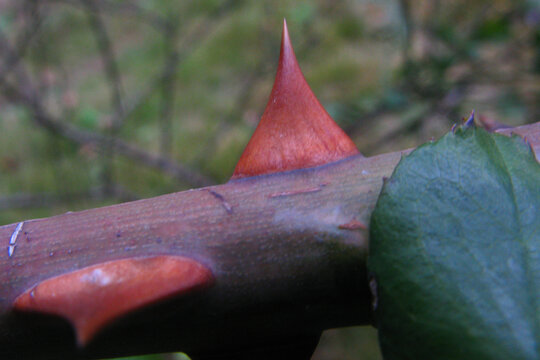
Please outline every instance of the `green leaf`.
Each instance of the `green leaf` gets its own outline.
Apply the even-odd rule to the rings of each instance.
[[[485,20],[476,30],[472,35],[472,37],[481,40],[503,40],[510,36],[511,24],[508,17],[498,17]]]
[[[93,130],[98,127],[99,118],[99,114],[97,110],[93,108],[89,107],[82,107],[78,112],[76,117],[76,121],[79,126],[86,129]]]
[[[423,145],[401,161],[385,184],[371,219],[370,254],[368,265],[374,277],[372,288],[377,288],[377,296],[374,301],[376,321],[379,332],[379,339],[385,359],[540,359],[540,168],[529,146],[520,138],[488,133],[481,129],[461,127],[436,142]]]

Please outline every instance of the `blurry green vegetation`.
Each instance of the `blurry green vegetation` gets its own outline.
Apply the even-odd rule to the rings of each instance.
[[[182,165],[216,183],[227,181],[264,108],[272,86],[278,58],[282,19],[286,16],[296,55],[306,77],[322,104],[351,136],[364,154],[370,155],[412,147],[442,134],[474,108],[479,117],[515,126],[539,120],[540,70],[540,12],[537,1],[474,0],[444,1],[379,0],[315,1],[116,1],[89,1],[2,1],[0,9],[0,224],[179,191],[200,185],[195,181],[170,176],[163,168],[147,166],[100,141],[81,142],[38,120],[43,115],[64,127],[107,136],[129,143],[146,153],[156,154]],[[379,359],[373,330],[356,328],[326,334],[314,359]],[[40,106],[38,110],[25,93],[34,93]]]

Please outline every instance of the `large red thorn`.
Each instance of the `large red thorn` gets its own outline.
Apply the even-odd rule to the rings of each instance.
[[[306,81],[297,62],[290,40],[285,19],[284,21],[279,64],[273,88],[264,113],[254,133],[244,151],[235,169],[232,179],[316,166],[339,160],[359,153],[353,142],[339,127],[321,105],[313,93]]]
[[[187,258],[172,256],[154,256],[156,257],[126,259],[107,262],[95,265],[45,280],[22,294],[14,301],[14,308],[18,310],[47,313],[61,316],[69,320],[75,329],[78,343],[82,346],[89,342],[98,331],[117,318],[132,311],[161,300],[209,286],[213,281],[213,276],[209,269],[197,262]]]

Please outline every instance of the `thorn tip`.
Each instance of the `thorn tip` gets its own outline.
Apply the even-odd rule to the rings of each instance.
[[[306,81],[299,67],[289,36],[286,20],[284,18],[279,62],[274,84],[266,108],[256,129],[241,157],[235,169],[232,179],[317,166],[358,154],[358,150],[352,141],[338,126],[318,101]]]

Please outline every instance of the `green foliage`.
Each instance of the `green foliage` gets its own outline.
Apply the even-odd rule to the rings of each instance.
[[[94,130],[98,127],[99,117],[99,113],[95,109],[88,107],[83,107],[77,112],[76,119],[76,123],[82,128]]]
[[[507,18],[494,18],[484,21],[479,27],[474,35],[476,39],[481,40],[500,40],[504,39],[509,36],[510,32],[510,24]]]
[[[303,24],[311,20],[314,16],[315,12],[315,8],[311,3],[307,2],[301,2],[296,4],[290,8],[288,17],[293,21],[300,24]]]
[[[380,344],[386,359],[539,359],[540,352],[540,167],[530,149],[521,138],[490,134],[481,129],[461,127],[436,142],[423,145],[402,160],[384,186],[372,217],[369,267],[377,286],[376,313]]]

